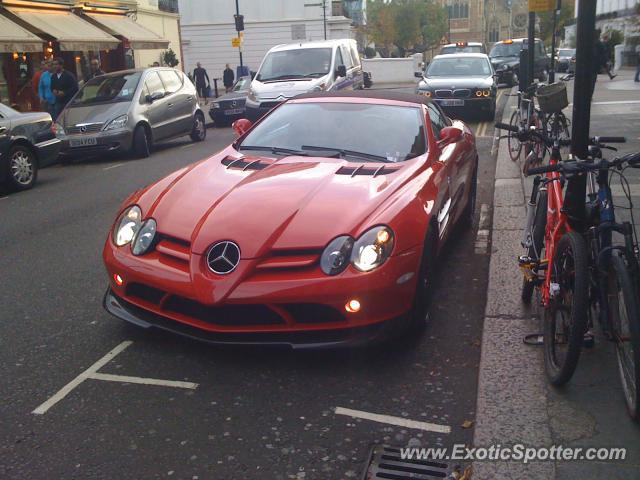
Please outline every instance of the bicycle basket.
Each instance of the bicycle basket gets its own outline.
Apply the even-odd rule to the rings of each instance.
[[[558,113],[568,106],[568,100],[566,86],[563,82],[560,82],[542,86],[537,89],[536,95],[540,109],[546,113]]]

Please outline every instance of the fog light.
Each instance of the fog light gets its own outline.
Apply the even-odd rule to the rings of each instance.
[[[345,310],[350,313],[355,313],[359,311],[361,307],[361,305],[359,301],[355,299],[351,299],[345,306]]]
[[[113,276],[114,282],[115,282],[117,286],[122,286],[124,283],[124,281],[122,277],[118,274],[114,274]]]

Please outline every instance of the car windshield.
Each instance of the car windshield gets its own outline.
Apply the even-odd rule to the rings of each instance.
[[[424,126],[420,108],[370,104],[364,103],[337,103],[320,102],[316,103],[287,103],[276,109],[266,117],[249,133],[240,146],[239,150],[263,150],[267,151],[290,150],[312,155],[320,150],[328,154],[324,156],[338,156],[351,161],[367,161],[398,162],[422,155],[426,150],[426,142]]]
[[[429,77],[476,76],[487,76],[491,75],[491,67],[488,61],[483,57],[456,57],[447,58],[438,58],[434,59],[427,69],[426,76]]]
[[[503,44],[496,44],[492,49],[489,56],[493,58],[498,57],[518,57],[521,49],[521,43],[513,43],[507,44],[501,43]]]
[[[445,54],[466,53],[485,53],[484,47],[480,45],[474,46],[466,45],[468,46],[446,46],[441,49],[440,54]]]
[[[575,49],[560,49],[558,52],[559,57],[564,57],[562,58],[569,57],[569,58],[575,55]]]
[[[122,102],[131,101],[133,97],[142,74],[140,72],[117,75],[99,76],[92,79],[85,84],[72,101],[71,106],[80,106],[98,104]]]
[[[250,86],[251,80],[249,77],[241,77],[235,84],[233,88],[233,92],[236,92],[248,90],[249,86]]]
[[[281,80],[307,78],[319,78],[329,73],[331,66],[331,62],[332,48],[304,48],[300,49],[271,52],[266,57],[261,67],[256,79],[263,82],[275,80]]]

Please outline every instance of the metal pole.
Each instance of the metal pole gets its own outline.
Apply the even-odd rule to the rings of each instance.
[[[239,49],[239,60],[241,69],[242,71],[243,63],[242,48],[242,44],[240,44]],[[236,10],[236,15],[239,15],[239,0],[235,0]],[[237,35],[239,39],[240,36],[240,31],[237,30]]]
[[[578,6],[576,41],[576,60],[573,105],[572,126],[572,154],[580,158],[585,158],[588,152],[591,97],[596,75],[594,65],[596,0],[580,0]]]
[[[527,45],[528,49],[527,64],[527,85],[531,85],[534,80],[534,70],[535,28],[536,16],[535,12],[529,12],[528,38]]]
[[[557,20],[560,13],[561,7],[561,0],[557,0],[556,8],[553,13],[553,29],[552,33],[551,54],[551,59],[549,73],[549,83],[555,83],[555,72],[556,64],[555,60],[556,50],[556,38]]]
[[[326,7],[326,1],[328,0],[324,0],[322,1],[323,17],[324,36],[324,40],[327,40],[327,26]]]

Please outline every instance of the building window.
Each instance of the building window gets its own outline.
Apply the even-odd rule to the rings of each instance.
[[[157,0],[159,10],[162,11],[170,13],[179,13],[178,0]]]
[[[466,2],[456,2],[447,6],[448,14],[450,19],[465,19],[469,18],[469,4]]]
[[[494,43],[499,41],[500,33],[500,28],[499,24],[493,23],[495,24],[492,24],[490,29],[489,32],[489,39],[488,37],[489,42]]]

